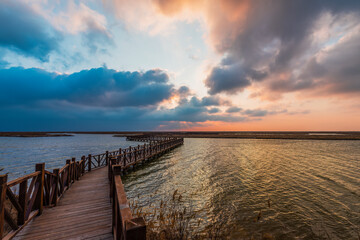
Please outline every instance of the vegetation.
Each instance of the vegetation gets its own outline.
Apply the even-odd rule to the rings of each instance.
[[[148,202],[141,204],[138,197],[130,202],[130,207],[132,210],[134,216],[144,218],[147,225],[147,239],[152,240],[187,240],[191,239],[200,240],[207,239],[211,240],[224,239],[230,239],[230,235],[236,230],[233,225],[229,224],[226,216],[218,216],[221,221],[217,221],[213,223],[203,223],[198,214],[191,206],[186,207],[181,195],[176,189],[173,194],[165,199],[163,199],[156,204]],[[257,239],[245,232],[237,235],[244,239]],[[260,237],[260,239],[274,239],[271,234],[265,234]],[[262,217],[260,213],[256,218],[258,220]],[[146,199],[150,202],[151,197]]]

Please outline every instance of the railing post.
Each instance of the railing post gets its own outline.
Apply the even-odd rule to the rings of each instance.
[[[107,150],[105,155],[106,161],[106,166],[108,166],[109,162],[109,155],[108,157],[109,153]]]
[[[52,205],[53,203],[55,207],[57,204],[58,197],[59,193],[59,169],[54,169],[53,172],[55,176],[54,178],[55,184],[54,195],[52,201]]]
[[[110,160],[110,166],[111,168],[109,170],[108,175],[109,173],[110,189],[110,198],[114,197],[113,196],[113,172],[112,165],[113,167],[116,163],[116,161],[115,157],[111,157]]]
[[[92,156],[90,153],[88,156],[88,170],[90,173],[91,169],[91,163],[92,159],[91,161],[92,157]]]
[[[113,165],[113,169],[112,170],[113,176],[120,175],[121,175],[122,170],[122,166],[120,165]]]
[[[82,172],[82,176],[85,172],[85,165],[86,157],[84,156],[82,156],[82,161],[83,159],[81,168],[82,170],[81,169]]]
[[[68,165],[67,180],[67,189],[71,188],[70,187],[71,181],[71,162],[68,158],[68,160],[66,160],[66,164]]]
[[[40,164],[36,164],[35,169],[36,171],[40,171],[41,172],[37,180],[37,185],[38,183],[39,187],[34,204],[34,209],[39,209],[38,216],[42,214],[43,210],[44,193],[44,189],[45,171],[45,163],[38,163]],[[26,212],[25,209],[24,211]]]
[[[114,156],[110,156],[112,157],[109,157],[108,173],[108,177],[111,184],[112,170],[112,166],[114,163],[116,161]],[[111,189],[110,190],[111,192]]]
[[[72,161],[72,167],[73,165],[72,170],[72,182],[74,183],[76,178],[76,174],[77,170],[76,172],[77,168],[76,170],[76,164],[75,160],[76,160],[74,156],[71,161]]]
[[[81,169],[80,162],[78,161],[76,161],[75,165],[76,163],[76,173],[77,171],[76,177],[77,182],[80,178],[81,174]]]
[[[143,217],[138,217],[140,218],[134,218],[130,220],[132,221],[127,220],[125,223],[125,239],[128,240],[145,240],[146,238],[146,226],[145,221]]]
[[[121,161],[121,157],[123,154],[123,159],[124,169],[126,165],[126,153],[122,154],[121,152],[120,157],[118,164],[121,164],[120,159]],[[120,149],[121,151],[121,148]]]
[[[19,185],[19,194],[18,198],[19,200],[19,204],[23,210],[18,212],[18,220],[17,224],[19,225],[23,225],[26,220],[25,218],[26,214],[26,209],[28,200],[27,197],[27,180],[23,180]]]
[[[5,207],[6,194],[7,186],[7,174],[3,174],[5,175],[0,175],[0,236],[1,240],[4,232],[5,219],[4,215]]]
[[[130,145],[129,147],[128,150],[129,148],[129,152],[130,164],[132,161],[132,149]],[[126,160],[124,160],[124,168],[126,165]]]

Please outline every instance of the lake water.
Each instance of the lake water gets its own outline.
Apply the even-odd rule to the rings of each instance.
[[[111,135],[101,134],[77,134],[72,137],[4,137],[0,137],[0,167],[4,168],[3,173],[8,173],[10,180],[24,175],[30,173],[34,172],[36,163],[40,163],[45,162],[45,167],[47,170],[56,168],[60,168],[64,166],[67,159],[74,157],[79,161],[83,155],[93,154],[93,155],[115,150],[119,148],[125,148],[129,146],[136,146],[142,143],[125,141],[125,138],[113,137]]]
[[[277,239],[328,239],[359,239],[360,228],[360,141],[275,140],[245,139],[185,139],[184,145],[173,150],[165,155],[130,172],[123,179],[127,194],[130,199],[140,195],[151,196],[151,201],[156,202],[177,190],[181,193],[185,202],[192,205],[198,216],[205,223],[227,220],[229,225],[236,226],[232,238],[237,239],[240,233],[246,232],[256,237],[264,233],[270,233]],[[77,135],[73,137],[35,138],[0,138],[0,165],[5,168],[2,172],[10,172],[10,178],[34,171],[34,163],[45,162],[48,169],[63,166],[66,158],[99,153],[131,145],[138,145],[138,142],[126,142],[124,138],[115,138],[110,135]],[[261,209],[260,221],[254,222]]]

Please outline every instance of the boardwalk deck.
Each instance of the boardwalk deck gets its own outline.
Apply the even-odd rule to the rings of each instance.
[[[72,186],[61,199],[56,207],[45,209],[42,215],[36,218],[31,222],[21,231],[16,235],[15,239],[94,239],[114,239],[111,231],[112,227],[112,216],[110,199],[109,194],[109,184],[107,168],[105,167],[90,172],[84,175],[80,181],[75,182]]]

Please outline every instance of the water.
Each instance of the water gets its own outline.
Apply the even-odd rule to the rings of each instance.
[[[126,141],[125,138],[116,137],[112,137],[112,135],[98,134],[76,134],[72,137],[27,137],[23,138],[13,137],[0,137],[0,168],[4,168],[1,173],[7,173],[9,174],[8,178],[11,180],[29,173],[34,172],[35,164],[45,162],[45,166],[47,170],[64,167],[67,158],[68,159],[75,157],[79,161],[83,155],[93,154],[93,155],[115,150],[119,148],[125,148],[129,146],[136,146],[140,143]]]
[[[155,201],[170,194],[176,189],[183,195],[183,199],[191,203],[204,221],[208,223],[229,219],[231,225],[236,226],[236,231],[232,234],[234,239],[247,233],[256,237],[264,233],[271,233],[277,239],[320,239],[329,236],[333,239],[358,239],[360,219],[360,141],[354,141],[275,140],[238,139],[185,139],[185,144],[157,160],[131,173],[124,178],[125,187],[130,199],[149,192],[158,194],[152,197]],[[261,209],[262,216],[259,222],[254,222]],[[270,198],[270,209],[267,205]]]
[[[181,193],[185,202],[193,207],[204,224],[226,220],[236,229],[231,238],[236,239],[245,232],[258,238],[263,233],[270,233],[277,239],[318,239],[331,237],[331,239],[358,239],[360,220],[360,141],[335,141],[252,139],[185,139],[184,145],[175,149],[158,159],[148,163],[127,174],[123,179],[128,197],[147,196],[154,202],[168,196],[176,189]],[[131,142],[127,142],[122,138],[114,138],[110,135],[77,135],[73,137],[35,138],[0,138],[0,163],[11,176],[16,176],[25,172],[32,172],[35,163],[45,161],[48,168],[62,166],[66,158],[92,153],[93,154],[128,146]],[[261,209],[262,215],[260,221],[254,222]],[[271,203],[268,207],[269,198]]]

